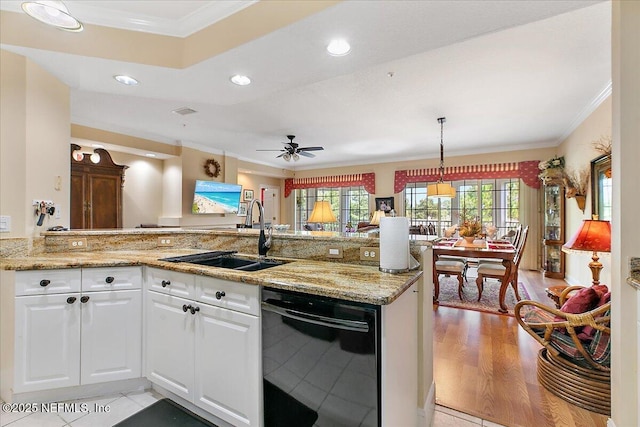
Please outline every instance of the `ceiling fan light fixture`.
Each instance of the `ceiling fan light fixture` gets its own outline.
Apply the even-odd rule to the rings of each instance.
[[[251,80],[248,76],[236,74],[236,75],[230,77],[230,81],[235,84],[241,86],[245,86],[250,84]]]
[[[343,39],[334,39],[328,44],[327,49],[328,53],[332,56],[344,56],[350,53],[351,47],[347,41]]]
[[[83,30],[83,26],[81,22],[70,14],[67,8],[62,1],[44,0],[34,1],[23,2],[21,6],[24,12],[33,18],[41,22],[55,27],[62,30],[73,32],[79,32]]]
[[[282,157],[286,162],[287,160],[287,162],[291,160],[291,155],[289,153],[285,153]]]
[[[295,153],[292,155],[292,159],[295,161],[298,161],[300,157],[298,154],[299,153]]]
[[[114,75],[113,78],[118,82],[124,85],[130,86],[134,86],[139,84],[138,80],[130,76],[126,75]]]

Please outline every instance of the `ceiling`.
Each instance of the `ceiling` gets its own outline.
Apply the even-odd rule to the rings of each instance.
[[[115,59],[106,59],[13,44],[2,43],[2,48],[27,56],[71,87],[72,123],[217,153],[223,152],[248,161],[289,169],[306,169],[438,157],[441,130],[436,119],[445,115],[444,136],[445,156],[556,146],[611,92],[610,7],[609,1],[344,1],[186,67],[171,68]],[[71,13],[84,23],[184,38],[258,3],[239,1],[70,1],[65,2]],[[287,134],[294,134],[300,146],[325,146],[315,157],[286,162],[275,153],[255,149],[281,149]],[[324,48],[334,36],[348,39],[353,51],[344,57],[331,57]],[[134,88],[118,85],[111,76],[122,73],[132,75],[142,83]],[[238,73],[250,76],[253,84],[242,87],[231,84],[228,77]],[[185,117],[171,112],[180,107],[190,107],[198,112]],[[3,10],[17,11],[21,2],[1,1]],[[233,36],[253,29],[236,26]]]

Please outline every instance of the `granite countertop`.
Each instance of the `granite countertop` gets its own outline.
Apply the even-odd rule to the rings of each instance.
[[[174,249],[172,250],[80,252],[54,253],[28,257],[0,259],[0,267],[4,270],[38,270],[89,267],[113,267],[137,265],[143,265],[181,272],[208,276],[262,286],[379,305],[390,304],[421,277],[423,271],[419,270],[398,274],[381,273],[377,267],[296,259],[283,259],[284,264],[264,270],[249,272],[184,263],[176,263],[157,260],[161,258],[203,252],[203,250]]]

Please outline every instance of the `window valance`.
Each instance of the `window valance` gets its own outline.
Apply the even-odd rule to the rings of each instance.
[[[294,189],[322,188],[323,187],[340,187],[363,186],[366,191],[371,194],[375,194],[375,173],[364,173],[360,174],[351,174],[319,177],[299,178],[291,178],[285,179],[285,186],[284,194],[287,198]]]
[[[538,178],[539,171],[538,168],[539,160],[531,161],[477,165],[444,167],[444,181],[451,181],[471,179],[521,178],[526,185],[537,189],[541,187],[541,182]],[[398,193],[402,191],[407,183],[418,182],[436,182],[439,178],[439,167],[408,170],[400,170],[395,172],[394,187],[394,193]]]

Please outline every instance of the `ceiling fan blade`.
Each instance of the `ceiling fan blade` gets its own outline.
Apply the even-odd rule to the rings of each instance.
[[[315,157],[315,155],[311,153],[304,151],[298,151],[298,153],[299,155],[312,158],[313,157]]]
[[[304,147],[298,148],[298,151],[317,151],[324,150],[324,148],[319,146],[314,146],[316,147]]]
[[[285,152],[284,152],[279,155],[275,157],[278,158],[279,158],[285,155],[287,153]]]

